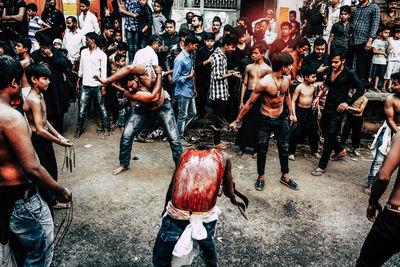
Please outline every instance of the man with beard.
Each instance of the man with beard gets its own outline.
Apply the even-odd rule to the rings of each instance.
[[[85,42],[85,37],[82,31],[77,26],[77,19],[73,16],[69,16],[66,20],[67,29],[64,36],[63,41],[64,44],[68,52],[67,56],[71,63],[72,64],[77,64],[79,60],[81,48],[86,45]]]
[[[165,32],[161,35],[162,41],[163,39],[163,44],[159,49],[158,58],[159,56],[159,65],[164,69],[166,69],[165,63],[168,52],[169,49],[174,45],[178,44],[180,40],[179,36],[176,32],[176,24],[174,20],[166,20],[165,25]]]
[[[397,9],[397,0],[386,0],[386,3],[387,9],[380,14],[380,22],[381,26],[386,27],[384,26],[388,27],[391,31],[391,34],[394,35],[393,31],[396,27],[400,27],[400,10]]]
[[[314,176],[320,176],[325,173],[329,160],[337,160],[342,158],[346,155],[346,151],[340,144],[337,138],[337,135],[341,128],[344,111],[356,101],[359,97],[363,95],[364,89],[363,85],[358,78],[354,71],[345,66],[345,57],[342,51],[337,51],[330,54],[331,67],[326,72],[327,78],[325,82],[328,88],[328,92],[322,116],[323,125],[322,126],[325,138],[322,156],[321,157],[318,166],[311,174]],[[321,89],[313,105],[313,109],[318,106],[320,98],[326,92]],[[349,100],[348,96],[350,88],[357,88]],[[332,150],[335,150],[335,155],[331,157]]]
[[[192,24],[193,30],[194,35],[199,39],[200,43],[199,42],[199,47],[202,47],[204,44],[205,32],[203,29],[203,17],[199,15],[195,15],[192,20]]]
[[[181,29],[186,29],[192,31],[193,29],[192,24],[192,20],[194,16],[194,13],[190,11],[186,13],[186,22],[181,24],[180,29],[179,27],[179,31],[180,33]]]
[[[52,40],[56,39],[57,38],[61,39],[63,38],[63,34],[66,28],[66,25],[64,16],[62,12],[57,9],[56,8],[56,0],[47,0],[45,8],[42,13],[42,20],[51,27],[51,28],[45,31],[46,34],[49,35]]]
[[[265,76],[257,83],[253,92],[243,108],[235,120],[231,123],[230,127],[236,130],[243,117],[247,114],[253,105],[257,102],[258,98],[262,97],[262,103],[260,112],[257,153],[257,166],[258,178],[255,184],[256,190],[260,191],[264,189],[265,179],[264,175],[265,169],[266,158],[269,145],[269,140],[272,132],[278,138],[277,142],[282,175],[279,181],[283,184],[294,190],[298,190],[298,186],[289,176],[289,166],[288,166],[290,127],[295,122],[295,117],[293,116],[289,86],[290,78],[289,76],[293,60],[289,53],[276,53],[272,58],[272,73]],[[289,115],[284,107],[285,103],[286,104]]]
[[[321,37],[316,39],[313,45],[313,53],[305,57],[303,62],[303,66],[308,66],[317,71],[317,82],[323,81],[324,72],[329,66],[328,55],[327,57],[326,51],[327,45],[325,40]]]
[[[219,41],[222,37],[223,36],[223,32],[221,30],[222,26],[222,22],[220,17],[216,16],[215,16],[212,22],[212,33],[213,33],[215,37],[215,41]]]

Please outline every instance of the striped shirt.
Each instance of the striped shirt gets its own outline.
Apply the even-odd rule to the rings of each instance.
[[[35,36],[36,32],[42,29],[43,22],[37,15],[36,17],[32,19],[32,18],[29,19],[29,23],[28,38],[32,41],[36,41]]]
[[[221,77],[227,73],[227,59],[226,55],[222,52],[220,48],[216,48],[212,56],[211,71],[210,90],[209,97],[212,101],[217,99],[227,101],[229,96],[228,89],[228,80]]]
[[[354,32],[351,39],[350,44],[355,45],[361,44],[367,42],[369,38],[376,38],[376,33],[378,29],[380,21],[380,9],[375,3],[369,3],[363,7],[359,5],[357,6],[355,11],[353,12],[351,17],[351,21],[354,27]]]

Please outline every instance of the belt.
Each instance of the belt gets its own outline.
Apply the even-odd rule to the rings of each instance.
[[[207,212],[192,211],[184,210],[174,207],[181,212],[185,213],[186,214],[193,215],[191,214],[197,215],[201,215]]]
[[[387,209],[397,214],[398,215],[400,215],[400,205],[395,205],[388,203],[385,206]]]
[[[0,188],[0,200],[3,199],[7,199],[12,200],[10,199],[17,200],[22,199],[26,202],[29,202],[30,198],[36,195],[37,193],[37,186],[34,184],[22,184],[24,185],[10,186],[11,187],[5,186]]]

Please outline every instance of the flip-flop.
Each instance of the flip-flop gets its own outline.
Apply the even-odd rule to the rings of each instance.
[[[311,175],[316,176],[321,176],[327,171],[325,170],[319,170],[315,169],[315,170],[311,172]]]
[[[55,205],[53,205],[53,209],[68,209],[70,208],[67,204],[63,203],[58,203]]]

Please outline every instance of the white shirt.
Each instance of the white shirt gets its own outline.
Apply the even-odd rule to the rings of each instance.
[[[74,32],[73,32],[67,28],[64,35],[63,42],[68,52],[68,58],[71,62],[73,64],[76,59],[80,57],[80,50],[84,45],[85,47],[85,37],[83,33],[79,28]]]
[[[84,16],[83,11],[79,16],[79,25],[84,35],[89,32],[95,32],[96,34],[100,34],[100,30],[97,18],[94,14],[89,11],[88,10],[85,18],[84,20]]]
[[[145,48],[138,50],[134,57],[133,64],[143,65],[147,66],[151,66],[153,65],[158,66],[159,63],[157,54],[155,53],[154,49],[150,46],[146,46]]]
[[[107,57],[105,53],[101,49],[97,48],[92,52],[90,52],[89,48],[85,48],[87,49],[82,50],[81,55],[79,70],[78,76],[82,78],[82,85],[87,86],[93,87],[100,86],[100,83],[93,78],[94,75],[98,75],[100,78],[105,79],[107,78]]]
[[[338,5],[334,11],[332,10],[332,6],[329,6],[328,8],[328,12],[327,23],[323,34],[326,39],[329,39],[330,34],[333,24],[334,24],[340,21],[340,10],[341,6],[339,3]]]

